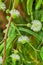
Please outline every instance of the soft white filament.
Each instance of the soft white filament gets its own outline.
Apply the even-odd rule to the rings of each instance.
[[[6,8],[6,5],[2,2],[0,2],[0,10],[1,8],[4,12]]]
[[[32,22],[31,29],[36,32],[40,31],[42,27],[42,23],[38,20],[33,20]]]
[[[13,54],[10,56],[12,59],[19,60],[20,60],[20,56],[17,54]]]
[[[10,13],[12,15],[16,15],[18,17],[20,14],[18,10],[14,9],[15,10],[11,10]]]
[[[19,44],[20,43],[24,43],[29,42],[29,38],[26,36],[20,36],[18,39]]]

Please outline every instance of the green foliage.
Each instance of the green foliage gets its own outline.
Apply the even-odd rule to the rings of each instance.
[[[18,8],[17,7],[19,3],[19,0],[15,1],[17,0],[14,0],[14,8]]]
[[[1,0],[0,0],[1,3],[3,1]]]
[[[27,33],[32,35],[36,38],[37,38],[39,42],[41,40],[40,36],[36,33],[35,33],[32,31],[28,29],[23,28],[19,28],[19,30]]]
[[[32,11],[33,0],[27,0],[27,11],[28,15],[31,15]]]
[[[42,1],[43,0],[38,0],[36,4],[35,10],[36,9],[37,10],[41,7]]]
[[[41,48],[40,55],[43,62],[43,45]]]
[[[8,9],[7,9],[4,11],[2,12],[6,13],[6,19],[9,21],[11,15],[12,19],[8,33],[7,37],[6,46],[6,58],[5,65],[43,65],[43,1],[41,0],[10,0]],[[0,56],[3,56],[4,44],[3,38],[3,34],[7,33],[6,32],[6,30],[8,26],[6,23],[6,29],[4,29],[0,35],[0,40],[2,40],[0,43]],[[36,20],[34,21],[38,20],[37,23],[39,20],[42,25],[40,31],[37,32],[31,29],[33,19],[34,20]],[[37,27],[38,26],[39,26],[38,29],[40,28],[41,27],[38,25],[36,24],[33,25],[36,26],[36,27],[33,27],[33,28],[37,29]],[[12,10],[16,10],[14,11],[10,14],[10,12],[12,9],[12,4],[14,9]],[[4,8],[1,9],[1,4],[0,6],[0,10],[4,10],[2,9]],[[2,3],[2,1],[3,0],[0,0],[0,3]],[[17,12],[21,13],[19,14],[19,16]],[[3,2],[4,4],[5,2],[6,1]],[[18,8],[19,10],[20,11],[17,10]],[[23,37],[24,35],[25,37],[26,38]],[[13,18],[12,16],[13,13]],[[13,4],[14,2],[14,6]],[[13,57],[12,55],[13,53]],[[21,4],[23,5],[20,5]],[[21,59],[18,59],[19,58]]]

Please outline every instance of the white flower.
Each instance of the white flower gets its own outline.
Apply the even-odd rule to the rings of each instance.
[[[19,60],[20,60],[20,56],[17,54],[13,54],[10,56],[12,59]]]
[[[0,56],[0,64],[2,64],[2,56]]]
[[[14,9],[15,10],[11,10],[10,13],[13,19],[14,17],[15,19],[15,15],[17,18],[20,14],[18,10]]]
[[[18,39],[19,44],[20,43],[24,43],[23,44],[27,42],[29,42],[29,38],[26,36],[20,36]]]
[[[0,10],[1,8],[4,12],[6,8],[6,5],[2,2],[0,2]]]
[[[42,23],[38,20],[33,20],[32,22],[31,29],[36,32],[40,31],[42,27]]]

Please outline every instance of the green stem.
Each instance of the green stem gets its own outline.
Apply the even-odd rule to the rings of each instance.
[[[34,51],[41,51],[36,49],[30,44],[32,43],[28,43],[32,48]]]
[[[21,34],[17,27],[15,26],[16,29],[19,35],[21,35]]]
[[[27,26],[27,24],[14,24],[17,26]]]
[[[16,65],[16,60],[12,60],[12,65]]]
[[[33,13],[31,13],[31,20],[33,20]]]

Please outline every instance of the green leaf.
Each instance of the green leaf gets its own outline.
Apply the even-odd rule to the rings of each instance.
[[[3,1],[1,0],[0,0],[1,3]]]
[[[14,8],[18,8],[17,7],[19,3],[19,0],[15,1],[17,0],[14,0]]]
[[[35,8],[37,10],[41,7],[42,1],[43,0],[38,0],[36,5]]]
[[[41,48],[40,55],[43,62],[43,45]]]
[[[39,33],[40,38],[41,36],[42,44],[43,42],[43,31],[42,31],[40,32]]]
[[[27,29],[20,27],[19,30],[27,33],[32,35],[38,39],[38,41],[41,41],[41,37],[36,33],[28,29]]]
[[[32,12],[32,8],[33,2],[35,0],[27,0],[27,12],[29,16]]]
[[[6,44],[6,48],[7,50],[14,39],[15,39],[16,35],[15,31],[15,27],[13,23],[11,23],[8,33],[8,36]],[[0,53],[2,50],[2,53],[3,53],[2,49],[3,51],[4,45],[4,41],[0,46]],[[6,31],[5,29],[4,34]]]

